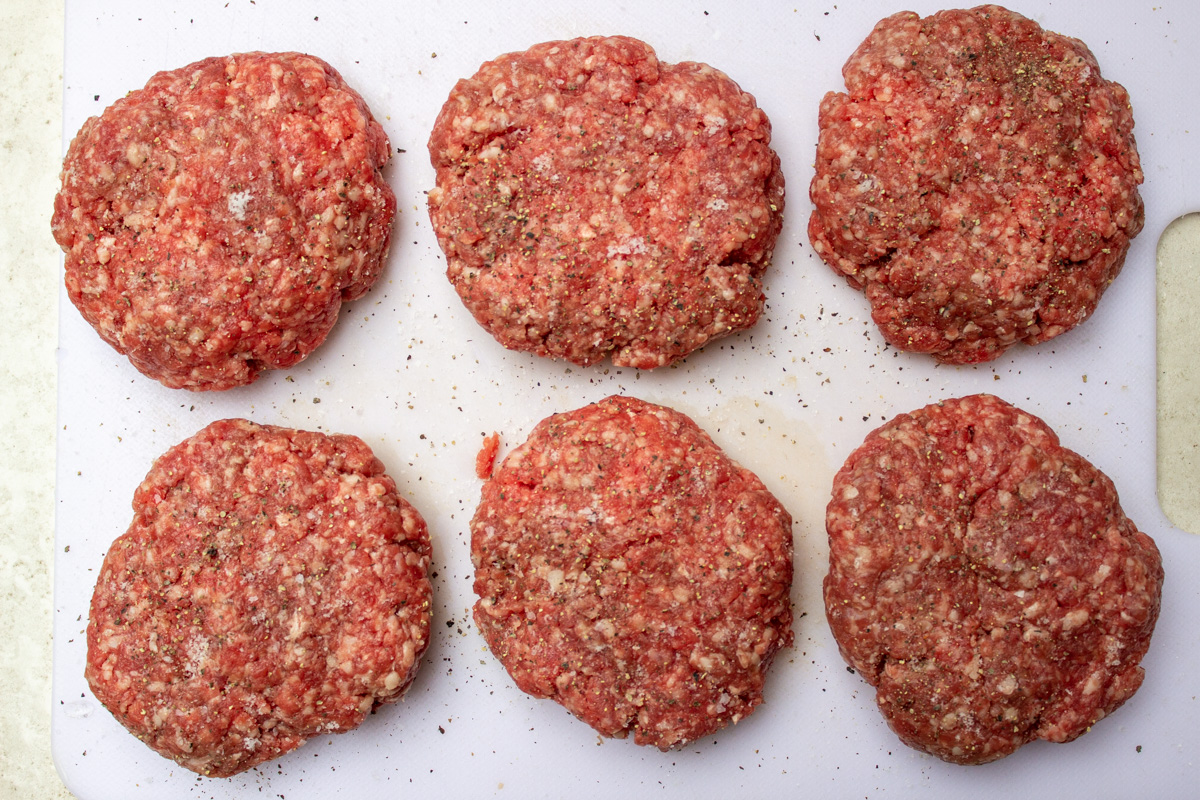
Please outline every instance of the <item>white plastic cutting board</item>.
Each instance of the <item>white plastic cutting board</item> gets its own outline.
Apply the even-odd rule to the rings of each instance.
[[[143,377],[99,339],[64,298],[60,320],[53,754],[66,785],[81,798],[533,797],[646,796],[695,798],[742,796],[892,797],[1185,796],[1200,784],[1200,625],[1200,540],[1168,525],[1155,498],[1154,243],[1170,220],[1199,206],[1200,162],[1194,151],[1200,128],[1200,5],[1189,0],[1013,3],[1044,26],[1088,41],[1106,75],[1130,89],[1145,172],[1146,228],[1096,314],[1085,326],[1037,350],[1021,347],[987,366],[953,368],[884,348],[863,299],[815,258],[805,235],[818,102],[826,90],[841,89],[840,66],[878,18],[906,7],[931,14],[937,2],[740,3],[486,2],[71,2],[66,18],[65,135],[157,71],[234,51],[298,49],[325,57],[362,93],[398,148],[389,176],[401,210],[386,275],[366,297],[350,305],[329,340],[300,367],[220,395],[170,391]],[[432,121],[455,81],[496,55],[547,40],[604,33],[642,37],[667,61],[700,60],[724,70],[756,97],[771,119],[788,186],[786,221],[767,283],[768,312],[756,329],[712,344],[674,368],[642,373],[608,367],[584,369],[504,351],[474,324],[443,277],[444,263],[426,217],[424,193],[434,183],[425,144]],[[822,515],[834,471],[868,431],[894,415],[945,397],[990,391],[1039,415],[1115,480],[1126,511],[1162,549],[1167,574],[1161,619],[1147,658],[1145,686],[1128,704],[1072,745],[1034,744],[991,766],[958,768],[908,749],[886,728],[865,682],[845,669],[824,620],[819,588],[828,557]],[[429,523],[435,547],[435,637],[407,699],[375,714],[356,732],[312,741],[290,755],[233,779],[201,779],[146,749],[97,704],[83,681],[87,606],[104,552],[129,523],[132,492],[157,455],[214,419],[228,417],[355,434],[367,441]],[[602,739],[556,705],[518,692],[472,626],[467,524],[480,493],[471,465],[484,432],[500,431],[503,455],[542,418],[615,393],[631,394],[688,412],[733,456],[759,474],[796,518],[796,643],[771,669],[765,705],[738,726],[672,754]]]

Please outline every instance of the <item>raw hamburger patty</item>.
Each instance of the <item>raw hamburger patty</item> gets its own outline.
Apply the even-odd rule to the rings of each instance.
[[[763,307],[762,279],[781,226],[785,188],[767,117],[731,79],[704,63],[661,64],[647,44],[624,36],[543,43],[484,64],[472,78],[458,82],[438,117],[428,144],[438,186],[429,193],[430,218],[447,259],[447,275],[475,319],[505,347],[587,365],[611,356],[614,365],[653,368],[673,363],[712,339],[754,325]]]
[[[748,715],[762,701],[763,677],[776,651],[792,643],[790,593],[792,574],[791,517],[753,474],[728,458],[688,416],[633,398],[613,397],[575,411],[552,416],[537,425],[527,442],[511,453],[485,487],[471,526],[476,595],[474,618],[489,647],[524,692],[554,699],[605,736],[625,737],[632,730],[636,742],[668,749],[709,734]]]
[[[134,523],[109,549],[91,603],[86,677],[95,695],[131,732],[159,753],[202,775],[227,777],[294,749],[310,737],[352,730],[377,706],[397,700],[411,683],[429,640],[431,587],[427,577],[431,544],[422,518],[398,493],[382,464],[359,438],[256,425],[241,419],[215,422],[160,457],[134,495]]]
[[[1017,341],[1038,345],[1085,321],[1123,265],[1130,241],[1143,227],[1144,208],[1136,186],[1144,180],[1135,144],[1129,98],[1122,86],[1102,79],[1094,56],[1081,41],[1042,30],[1035,22],[995,5],[972,9],[945,11],[924,19],[905,11],[882,20],[842,68],[848,92],[827,94],[820,106],[816,173],[809,191],[815,207],[808,226],[812,245],[821,258],[866,294],[885,340],[899,349],[930,354],[943,363],[963,364],[993,360]]]
[[[293,366],[319,345],[335,323],[341,303],[363,295],[380,274],[387,251],[396,200],[380,172],[389,157],[389,140],[360,97],[333,68],[314,57],[296,53],[250,53],[210,59],[154,76],[144,89],[130,93],[84,125],[67,152],[52,222],[54,236],[66,254],[66,286],[71,300],[106,341],[126,355],[138,370],[170,387],[196,390],[225,389],[253,382],[262,370]]]
[[[974,764],[1001,758],[1033,739],[1068,742],[1123,704],[1143,682],[1142,660],[1159,611],[1163,571],[1156,545],[1123,514],[1112,481],[1079,455],[1061,446],[1055,434],[1039,419],[987,394],[946,401],[897,417],[870,434],[836,475],[827,515],[831,566],[824,587],[827,616],[844,658],[877,690],[877,703],[903,742],[951,762]]]

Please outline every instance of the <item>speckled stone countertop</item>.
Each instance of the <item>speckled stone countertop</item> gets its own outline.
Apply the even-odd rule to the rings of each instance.
[[[0,62],[0,107],[5,109],[0,135],[3,189],[0,193],[0,302],[4,323],[0,328],[0,462],[0,630],[6,631],[0,649],[0,790],[2,798],[70,798],[57,775],[50,754],[51,595],[55,440],[58,250],[48,232],[60,158],[64,0],[14,0],[0,4],[0,39],[4,44]]]
[[[0,106],[6,111],[0,141],[3,163],[0,220],[0,303],[5,323],[0,329],[0,418],[5,434],[0,440],[0,629],[5,631],[0,650],[0,798],[70,798],[57,775],[50,755],[51,587],[53,561],[57,311],[60,257],[48,230],[62,147],[61,129],[64,0],[13,0],[0,5],[4,47],[0,63]],[[1187,333],[1198,328],[1200,295],[1194,276],[1200,265],[1200,215],[1192,215],[1168,229],[1159,252],[1159,497],[1167,516],[1181,528],[1200,532],[1200,492],[1195,491],[1200,455],[1200,370]]]

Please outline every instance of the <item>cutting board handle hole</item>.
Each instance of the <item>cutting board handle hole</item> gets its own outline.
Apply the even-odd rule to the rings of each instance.
[[[1194,341],[1200,333],[1200,235],[1200,211],[1179,217],[1167,226],[1158,240],[1156,264],[1157,318],[1156,335],[1157,359],[1157,479],[1159,504],[1166,516],[1175,526],[1192,533],[1200,533],[1200,492],[1196,491],[1195,476],[1200,474],[1200,365]]]

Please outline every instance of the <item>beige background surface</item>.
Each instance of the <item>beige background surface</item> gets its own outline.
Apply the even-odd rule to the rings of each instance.
[[[51,759],[49,726],[54,498],[55,364],[59,255],[48,231],[61,151],[62,41],[63,0],[3,0],[0,4],[0,107],[5,111],[0,133],[3,189],[0,193],[0,308],[5,324],[0,327],[0,485],[0,630],[6,631],[0,646],[0,798],[70,798],[57,777]],[[1159,253],[1159,494],[1165,512],[1179,527],[1200,531],[1200,495],[1194,491],[1200,456],[1200,372],[1188,333],[1196,329],[1199,293],[1194,276],[1200,268],[1200,215],[1193,215],[1171,228]]]

